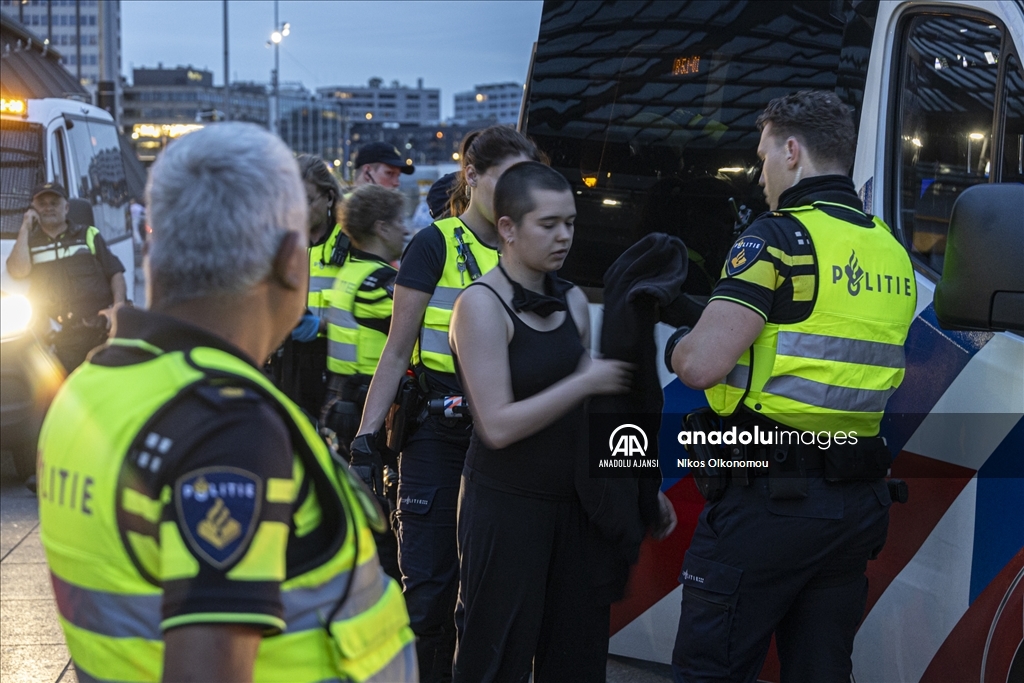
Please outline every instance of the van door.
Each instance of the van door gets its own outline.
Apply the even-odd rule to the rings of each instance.
[[[9,292],[21,292],[27,289],[27,282],[13,280],[6,272],[6,260],[12,249],[19,232],[24,214],[30,206],[32,189],[46,178],[45,129],[39,124],[6,117],[0,120],[0,239],[0,258],[3,264],[2,289]]]
[[[120,259],[126,270],[125,276],[128,298],[133,300],[135,252],[131,232],[128,185],[114,122],[79,116],[65,115],[71,164],[67,188],[70,195],[88,200],[93,208],[94,222],[113,253]]]

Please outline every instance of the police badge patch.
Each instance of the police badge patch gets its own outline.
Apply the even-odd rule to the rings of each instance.
[[[262,498],[262,481],[247,471],[230,467],[211,467],[190,472],[178,479],[175,485],[175,493],[179,518],[185,531],[185,540],[196,554],[218,569],[223,569],[236,561],[241,556],[257,526]]]
[[[765,246],[765,240],[759,237],[753,236],[745,236],[740,239],[734,244],[726,262],[726,272],[727,276],[733,276],[742,272],[754,262]]]

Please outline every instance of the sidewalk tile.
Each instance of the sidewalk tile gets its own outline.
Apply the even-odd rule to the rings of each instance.
[[[0,602],[13,602],[44,599],[52,601],[53,595],[49,571],[45,563],[5,563],[0,566],[0,584],[3,588],[0,592]]]
[[[5,642],[0,648],[0,678],[5,683],[50,683],[56,681],[69,661],[69,655],[66,646],[62,643],[58,645],[20,645],[8,644],[4,638]],[[69,679],[65,674],[62,683]]]
[[[3,561],[3,565],[12,564],[46,563],[45,551],[43,547],[39,536],[38,529],[28,534],[21,542]]]
[[[0,603],[0,640],[5,646],[24,645],[64,645],[64,637],[57,618],[56,606],[52,597],[44,599],[24,600],[5,600]]]

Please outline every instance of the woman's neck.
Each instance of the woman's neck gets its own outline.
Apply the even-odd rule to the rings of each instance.
[[[541,294],[545,294],[545,281],[547,274],[545,271],[539,271],[527,266],[513,256],[503,254],[500,260],[501,264],[509,278],[517,282],[524,288]]]
[[[465,212],[458,217],[465,225],[471,229],[475,236],[490,248],[495,249],[499,241],[496,229],[481,213],[473,198],[470,203]]]
[[[327,221],[323,221],[310,228],[310,243],[315,245],[323,241],[329,232],[331,227]]]

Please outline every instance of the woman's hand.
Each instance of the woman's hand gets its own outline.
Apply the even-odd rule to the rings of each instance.
[[[587,395],[610,395],[626,393],[630,390],[635,366],[627,362],[607,359],[584,359],[584,362],[577,371],[580,375],[580,379],[585,385]]]

